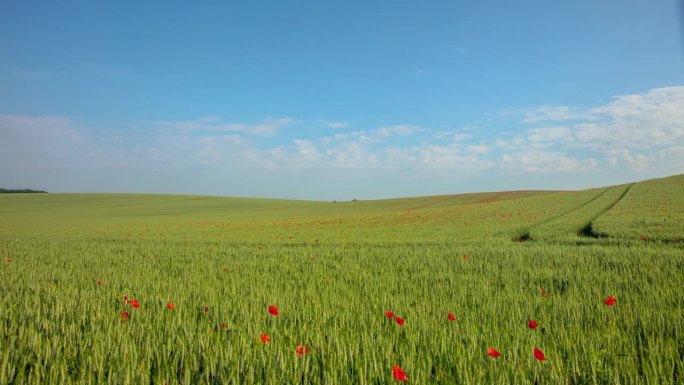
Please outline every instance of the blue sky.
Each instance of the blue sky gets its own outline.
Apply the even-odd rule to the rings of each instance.
[[[519,189],[575,189],[684,173],[684,9],[678,1],[645,0],[412,2],[380,1],[284,1],[272,2],[86,1],[46,2],[1,0],[0,5],[0,188],[41,188],[56,192],[147,192],[314,199],[371,198]]]

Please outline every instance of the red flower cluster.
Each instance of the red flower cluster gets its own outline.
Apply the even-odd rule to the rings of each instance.
[[[393,368],[393,376],[396,381],[404,382],[409,380],[405,372],[400,366],[396,365]]]
[[[128,296],[124,296],[124,301],[125,305],[131,304],[134,308],[139,308],[140,306],[140,304],[138,300],[136,299],[129,299]]]
[[[495,359],[499,358],[502,355],[497,350],[493,348],[489,348],[487,351],[487,354],[491,357]]]
[[[309,349],[307,346],[303,345],[298,345],[296,349],[296,354],[299,356],[309,353]]]
[[[394,318],[395,322],[400,326],[404,326],[405,322],[405,320],[404,319],[400,317],[395,315],[392,311],[388,310],[386,310],[385,313],[386,317],[391,319]]]
[[[403,382],[409,380],[406,373],[399,365],[394,365],[392,372],[393,378],[397,381]],[[393,319],[400,326],[405,326],[405,320],[390,310],[386,310],[385,313],[386,318]],[[295,351],[298,356],[302,356],[309,353],[310,349],[309,346],[298,344]],[[533,357],[539,361],[545,361],[546,357],[542,350],[534,346],[533,353]],[[124,301],[126,305],[130,304],[132,308],[136,309],[140,307],[140,302],[136,299],[129,299],[128,296],[124,296]],[[493,348],[487,348],[487,355],[494,359],[498,359],[502,354],[497,350]],[[610,295],[604,301],[605,306],[613,306],[617,303],[617,298]],[[273,316],[279,316],[279,309],[274,305],[268,305],[268,312]],[[262,344],[270,343],[272,338],[266,333],[261,333],[260,340]],[[527,325],[529,329],[536,329],[540,324],[536,321],[529,318]],[[124,310],[121,314],[120,319],[125,321],[131,317],[128,311]],[[456,321],[456,316],[449,312],[446,317],[450,321]],[[170,310],[175,310],[175,305],[170,301],[166,307]],[[222,323],[218,326],[222,329],[228,328],[226,323]],[[209,309],[208,306],[203,306],[204,313],[208,313]],[[543,296],[547,296],[546,292],[542,289],[539,293]],[[100,285],[102,281],[98,280],[96,284]]]

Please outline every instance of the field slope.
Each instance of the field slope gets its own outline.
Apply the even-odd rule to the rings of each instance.
[[[684,175],[666,178],[580,191],[532,191],[485,193],[349,202],[329,202],[138,194],[2,194],[0,202],[0,384],[141,384],[392,384],[394,366],[401,366],[412,384],[678,384],[684,382],[684,195]],[[501,353],[498,359],[488,355],[489,348]],[[268,313],[271,305],[278,307],[278,316]]]

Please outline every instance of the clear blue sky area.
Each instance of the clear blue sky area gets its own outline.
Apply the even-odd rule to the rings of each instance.
[[[0,1],[0,188],[34,187],[52,191],[159,192],[321,199],[365,198],[535,188],[580,188],[684,172],[684,6],[675,0],[529,1],[428,1],[424,2],[368,1],[189,2],[171,1]]]

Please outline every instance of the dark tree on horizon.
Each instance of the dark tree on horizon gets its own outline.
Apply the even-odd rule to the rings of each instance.
[[[38,190],[26,189],[8,189],[0,188],[0,193],[47,193],[47,191]]]

